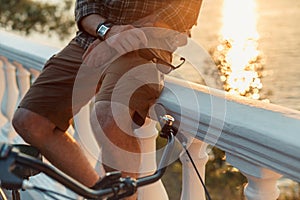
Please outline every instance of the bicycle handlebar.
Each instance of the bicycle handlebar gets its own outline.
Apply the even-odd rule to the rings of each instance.
[[[48,176],[60,183],[79,195],[86,198],[99,199],[109,197],[109,198],[118,199],[118,198],[128,196],[134,193],[138,187],[141,187],[155,182],[159,180],[163,175],[165,171],[174,148],[175,144],[175,138],[172,131],[167,135],[168,142],[166,147],[163,153],[158,169],[154,174],[136,179],[136,180],[129,177],[127,178],[119,178],[118,182],[108,187],[97,190],[89,188],[80,183],[52,166],[32,157],[27,155],[19,152],[11,146],[13,145],[3,144],[0,143],[0,164],[1,168],[0,177],[0,187],[7,187],[15,189],[21,189],[23,185],[23,180],[10,172],[10,170],[16,166],[21,166],[30,168],[44,173]]]

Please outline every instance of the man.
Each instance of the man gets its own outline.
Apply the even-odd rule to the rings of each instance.
[[[24,97],[14,115],[13,124],[16,130],[25,141],[38,148],[41,152],[52,164],[88,187],[94,186],[100,178],[84,155],[79,145],[66,131],[69,127],[72,116],[96,93],[94,109],[92,113],[92,125],[97,139],[102,148],[103,162],[107,171],[116,169],[122,171],[124,176],[137,177],[140,159],[139,139],[134,137],[132,128],[143,124],[149,108],[158,97],[162,89],[161,78],[161,73],[153,62],[141,55],[138,50],[141,47],[146,48],[152,37],[145,33],[143,27],[158,27],[170,29],[183,33],[189,31],[196,22],[202,0],[170,0],[166,1],[156,0],[110,0],[77,0],[75,10],[76,21],[79,29],[74,39],[60,52],[49,59],[40,75]],[[138,70],[133,73],[127,73],[144,64],[151,67],[142,69],[144,75],[155,78],[146,85],[140,85],[141,78],[134,78],[135,74],[139,74]],[[89,76],[95,68],[99,67],[97,63],[103,63],[100,67],[97,84],[93,84]],[[170,61],[172,55],[167,51],[157,49],[156,53],[161,60]],[[126,75],[124,84],[120,84],[120,79]],[[79,83],[87,82],[88,84],[74,86],[79,80]],[[134,156],[124,154],[124,152],[131,152]],[[108,57],[118,55],[112,59]],[[150,31],[152,35],[156,32]],[[115,117],[120,116],[121,120]]]

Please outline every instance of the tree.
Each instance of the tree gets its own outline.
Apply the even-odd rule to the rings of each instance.
[[[0,0],[0,27],[4,28],[10,31],[12,30],[21,32],[27,35],[33,33],[46,33],[49,35],[56,34],[62,39],[63,39],[70,35],[73,30],[71,28],[75,25],[74,19],[70,13],[73,5],[73,0],[68,0],[60,1],[60,4],[43,3],[39,1],[29,0]]]

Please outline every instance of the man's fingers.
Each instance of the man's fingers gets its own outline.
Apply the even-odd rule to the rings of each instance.
[[[136,28],[134,29],[132,29],[124,31],[118,34],[112,36],[107,39],[106,40],[107,44],[118,51],[118,52],[122,54],[135,50],[139,49],[147,45],[147,38],[143,31]]]
[[[146,46],[148,41],[146,36],[144,32],[140,29],[134,29],[138,31],[134,32],[134,34],[137,38],[139,42],[139,44]]]

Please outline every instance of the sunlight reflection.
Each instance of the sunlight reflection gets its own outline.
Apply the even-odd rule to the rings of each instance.
[[[215,51],[213,56],[217,63],[221,74],[221,79],[224,85],[225,90],[233,94],[237,94],[249,97],[255,99],[260,99],[259,91],[262,89],[262,84],[260,80],[261,75],[262,65],[260,54],[258,50],[258,43],[259,35],[256,28],[256,24],[257,18],[255,10],[255,0],[224,0],[223,11],[223,25],[221,32],[220,44]]]

